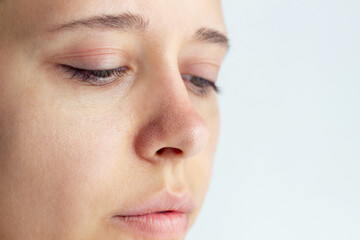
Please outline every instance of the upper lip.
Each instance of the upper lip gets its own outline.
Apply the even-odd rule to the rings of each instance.
[[[121,211],[116,214],[115,213],[115,217],[128,216],[138,216],[145,215],[153,213],[158,213],[163,212],[172,211],[180,213],[189,213],[193,211],[195,207],[195,203],[191,195],[186,193],[182,194],[174,194],[164,190],[152,197],[144,200],[145,201],[140,201],[140,204]]]

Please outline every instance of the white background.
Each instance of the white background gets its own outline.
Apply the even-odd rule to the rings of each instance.
[[[360,240],[360,234],[360,1],[356,0],[223,0],[224,13],[231,41],[231,49],[224,63],[219,80],[222,92],[219,98],[222,118],[222,129],[211,186],[200,215],[186,240]]]

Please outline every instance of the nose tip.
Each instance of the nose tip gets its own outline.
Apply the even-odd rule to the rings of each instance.
[[[201,119],[193,119],[191,123],[184,126],[180,125],[185,123],[182,120],[179,125],[173,126],[174,130],[174,134],[169,132],[169,134],[167,141],[164,141],[164,146],[155,152],[158,157],[170,158],[178,156],[184,158],[190,158],[194,156],[200,152],[206,145],[209,138],[209,133],[208,128],[205,122]],[[169,135],[171,134],[174,136]]]
[[[210,132],[207,124],[203,118],[199,115],[193,107],[188,105],[186,106],[182,105],[181,107],[177,106],[176,107],[172,106],[169,108],[162,110],[160,115],[152,121],[145,125],[140,131],[136,138],[136,150],[138,154],[142,158],[152,162],[163,159],[187,159],[196,155],[204,149],[210,137]]]

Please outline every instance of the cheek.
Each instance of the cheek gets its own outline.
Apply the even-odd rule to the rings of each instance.
[[[196,202],[197,207],[194,211],[190,216],[189,223],[191,227],[193,225],[200,211],[206,196],[208,190],[212,175],[215,150],[217,145],[218,135],[218,121],[213,121],[213,127],[211,130],[212,134],[208,145],[207,146],[200,155],[198,155],[196,159],[189,159],[189,164],[188,162],[186,171],[192,176],[192,180],[190,185],[192,190],[196,197],[197,203]]]
[[[219,133],[219,123],[220,123],[218,106],[216,98],[212,98],[210,104],[208,103],[202,105],[198,103],[199,108],[197,110],[207,123],[211,133],[209,141],[206,147],[202,151],[202,152],[193,159],[189,159],[186,163],[187,163],[187,167],[186,172],[191,176],[192,182],[188,185],[192,186],[193,193],[196,194],[197,204],[197,208],[192,215],[190,220],[191,224],[194,222],[199,212],[207,193],[211,179],[212,175],[214,159],[215,154],[218,141]]]
[[[1,130],[6,129],[6,133],[1,141],[5,147],[1,149],[0,158],[0,181],[1,185],[0,190],[0,199],[0,213],[15,221],[6,223],[12,227],[19,226],[19,231],[30,232],[39,231],[43,236],[47,232],[40,229],[46,229],[54,233],[59,233],[65,229],[77,232],[90,230],[83,229],[79,226],[88,226],[83,221],[91,225],[98,215],[107,211],[102,201],[113,191],[109,191],[124,162],[122,158],[126,159],[126,152],[130,143],[124,135],[125,124],[118,121],[116,126],[110,114],[99,113],[92,109],[84,111],[66,112],[58,103],[47,104],[49,99],[46,94],[28,92],[20,99],[7,104],[6,120],[1,121]],[[0,222],[0,228],[5,224]],[[119,151],[125,155],[118,155]],[[33,223],[29,229],[29,222]]]

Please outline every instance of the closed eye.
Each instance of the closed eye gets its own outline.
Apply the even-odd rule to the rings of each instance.
[[[198,94],[202,96],[204,96],[212,89],[217,93],[219,93],[219,89],[215,82],[198,76],[192,75],[187,75],[183,74],[182,76],[183,80],[187,82],[191,90]]]
[[[129,67],[123,66],[114,69],[96,70],[89,70],[77,68],[71,66],[65,65],[61,65],[60,67],[67,73],[69,74],[71,79],[76,78],[82,80],[80,81],[88,82],[95,85],[104,85],[109,84],[113,82],[119,78],[121,78],[126,74],[127,74],[130,69]]]
[[[70,75],[71,79],[75,78],[80,80],[84,82],[87,82],[91,84],[100,86],[109,84],[117,80],[127,74],[130,69],[129,67],[123,66],[113,69],[94,70],[82,69],[66,65],[60,65],[61,69]],[[186,74],[181,74],[182,78],[186,83],[188,87],[189,85],[190,90],[199,95],[204,96],[212,89],[217,93],[219,92],[219,89],[215,82],[198,76]]]

